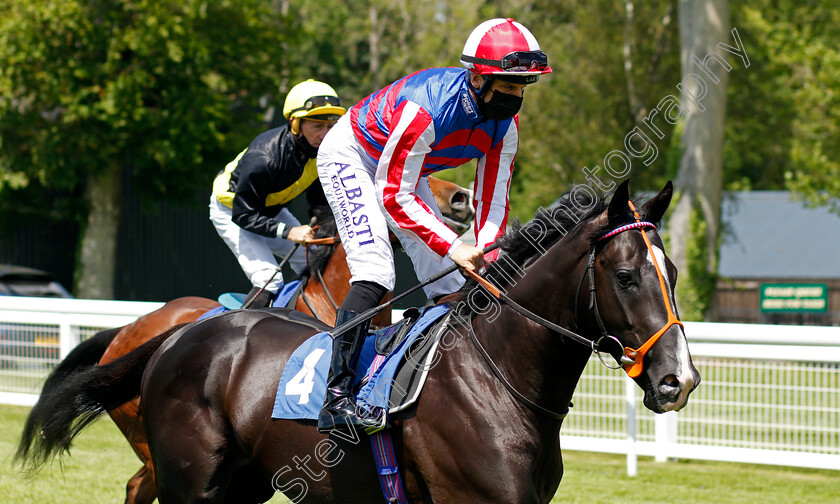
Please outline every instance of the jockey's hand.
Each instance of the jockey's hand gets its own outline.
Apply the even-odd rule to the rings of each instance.
[[[450,255],[450,259],[462,268],[472,271],[477,272],[485,265],[483,249],[478,248],[462,243]]]
[[[289,232],[287,239],[295,243],[302,244],[307,241],[314,239],[314,232],[312,228],[308,225],[302,225],[300,226],[292,227]]]

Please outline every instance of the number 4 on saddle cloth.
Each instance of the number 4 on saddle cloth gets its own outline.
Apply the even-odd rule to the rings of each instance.
[[[354,390],[358,390],[356,402],[362,416],[373,418],[384,418],[381,412],[393,413],[406,408],[416,401],[429,370],[432,366],[437,345],[447,325],[449,306],[444,304],[419,310],[406,310],[407,317],[395,324],[371,333],[366,339],[356,367]],[[278,387],[272,418],[279,419],[317,419],[326,394],[326,383],[333,340],[327,331],[314,335],[297,348],[283,370]]]

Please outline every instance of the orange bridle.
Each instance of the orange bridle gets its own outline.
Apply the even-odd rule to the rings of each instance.
[[[659,265],[651,243],[643,227],[638,227],[641,233],[654,265],[658,278],[663,299],[666,308],[667,320],[665,324],[643,344],[637,349],[625,347],[624,352],[627,357],[633,361],[632,363],[625,363],[623,367],[627,373],[632,378],[636,378],[643,372],[643,361],[646,354],[665,332],[671,328],[675,324],[684,327],[683,323],[678,319],[673,310],[665,283],[664,276]],[[639,214],[632,202],[628,201],[629,205],[634,214],[637,223],[641,223]]]

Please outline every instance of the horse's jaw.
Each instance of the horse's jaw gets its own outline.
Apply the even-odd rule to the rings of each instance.
[[[464,222],[451,218],[443,214],[443,221],[446,225],[460,236],[464,234],[470,227],[472,221]]]

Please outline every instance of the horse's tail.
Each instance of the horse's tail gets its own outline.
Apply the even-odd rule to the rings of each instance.
[[[101,331],[78,345],[67,355],[49,375],[43,385],[38,400],[30,412],[25,423],[15,457],[19,459],[26,459],[31,445],[40,427],[51,415],[64,398],[57,394],[63,384],[71,375],[82,371],[96,365],[100,360],[110,344],[122,328],[118,327]]]
[[[161,334],[120,358],[103,366],[94,366],[65,376],[64,380],[50,390],[49,409],[45,403],[38,416],[28,421],[16,453],[15,460],[21,463],[25,472],[31,475],[37,472],[47,460],[68,450],[74,438],[100,415],[129,401],[139,395],[142,377],[147,364],[157,349],[178,329],[185,324],[180,324]],[[39,435],[33,435],[37,429]]]

